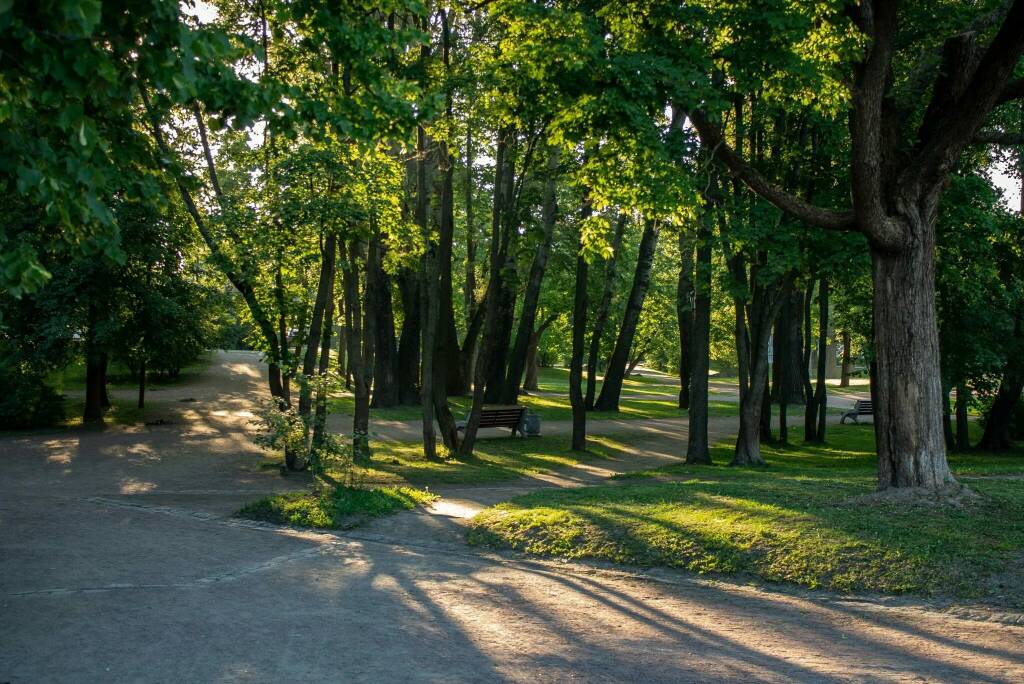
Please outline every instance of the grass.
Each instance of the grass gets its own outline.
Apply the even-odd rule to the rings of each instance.
[[[875,490],[873,436],[871,426],[834,427],[829,445],[763,449],[770,466],[757,469],[677,465],[620,478],[620,484],[569,490],[543,490],[488,509],[477,516],[468,537],[473,544],[513,548],[536,554],[598,559],[641,566],[672,566],[695,572],[748,577],[842,591],[985,596],[1008,591],[1024,603],[1024,589],[1017,564],[1024,562],[1024,480],[1024,455],[952,455],[952,469],[981,497],[963,508],[856,502],[856,498]],[[716,463],[728,463],[731,448],[724,444],[712,450]],[[1011,577],[1009,589],[997,587],[1000,573]]]
[[[423,457],[421,444],[414,443],[374,442],[372,464],[368,467],[354,467],[350,475],[354,481],[364,483],[428,485],[453,484],[481,484],[511,480],[528,475],[546,473],[574,465],[582,461],[600,458],[608,452],[623,448],[623,442],[609,436],[593,436],[588,439],[589,450],[585,452],[570,451],[567,437],[541,437],[525,439],[481,439],[476,442],[474,458],[466,460],[446,459],[439,461],[428,461]]]
[[[210,353],[205,353],[199,360],[183,368],[176,377],[165,377],[153,372],[147,374],[147,387],[165,387],[193,383],[211,363],[212,357]],[[79,360],[60,370],[54,372],[49,379],[50,384],[59,392],[74,391],[84,391],[86,372],[84,361]],[[109,365],[107,379],[109,389],[137,388],[139,378],[125,366],[113,360]]]
[[[419,505],[427,505],[438,497],[426,491],[407,487],[386,486],[369,489],[350,487],[339,487],[324,493],[293,492],[266,497],[245,506],[236,513],[236,517],[299,527],[327,529],[349,529],[368,519],[380,517],[402,510],[410,510]]]

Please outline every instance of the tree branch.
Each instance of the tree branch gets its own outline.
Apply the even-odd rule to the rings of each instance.
[[[1024,78],[1018,78],[1007,83],[1004,87],[997,101],[997,105],[1015,100],[1024,98]]]
[[[963,148],[969,144],[991,110],[1004,94],[1010,77],[1024,50],[1024,31],[1019,27],[1024,26],[1024,0],[1014,0],[999,30],[979,60],[971,78],[953,105],[943,108],[944,116],[936,117],[929,127],[927,138],[923,138],[917,158],[909,167],[916,179],[929,183],[946,174]]]
[[[857,230],[852,211],[837,211],[818,207],[807,202],[771,182],[733,150],[724,140],[721,131],[707,117],[702,110],[691,111],[689,116],[700,137],[702,144],[708,148],[712,156],[724,164],[733,176],[739,179],[757,194],[783,211],[811,225],[832,230]]]
[[[988,144],[1000,146],[1005,146],[1024,145],[1024,133],[1009,133],[997,131],[979,131],[971,140],[971,144]]]

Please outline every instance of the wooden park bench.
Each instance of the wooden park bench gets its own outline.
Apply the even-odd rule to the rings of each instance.
[[[873,408],[871,400],[857,400],[852,411],[846,412],[841,419],[841,424],[845,424],[848,418],[852,418],[854,423],[859,423],[858,416],[873,416]]]
[[[481,412],[479,428],[510,428],[513,438],[518,431],[524,437],[521,426],[526,408],[521,406],[501,406],[499,407],[484,407]],[[458,423],[457,428],[460,432],[465,430],[468,420]]]

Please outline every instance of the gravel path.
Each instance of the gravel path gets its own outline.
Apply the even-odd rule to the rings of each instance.
[[[596,461],[540,481],[447,493],[452,510],[394,518],[391,523],[338,535],[302,532],[230,519],[232,509],[262,493],[298,487],[304,480],[258,469],[261,453],[250,442],[246,415],[262,388],[255,355],[224,353],[194,385],[164,390],[174,426],[0,436],[0,682],[206,682],[463,682],[932,681],[1024,682],[1024,632],[1015,615],[968,607],[768,589],[707,581],[672,572],[642,574],[591,565],[550,562],[476,552],[450,533],[423,534],[421,523],[456,529],[468,512],[457,510],[459,501],[480,505],[516,494],[522,487],[578,485],[598,481],[612,472],[676,458],[681,437],[673,424],[655,425],[656,434],[643,433],[644,448],[621,462]],[[200,401],[179,405],[185,395]]]

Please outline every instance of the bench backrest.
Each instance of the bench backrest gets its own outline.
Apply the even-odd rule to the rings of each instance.
[[[502,408],[483,408],[481,414],[481,419],[479,427],[512,427],[516,426],[520,423],[525,407],[504,407]]]
[[[873,413],[873,408],[871,400],[856,400],[854,409],[860,414],[864,415]]]

